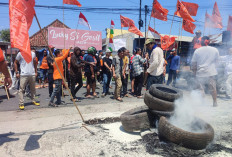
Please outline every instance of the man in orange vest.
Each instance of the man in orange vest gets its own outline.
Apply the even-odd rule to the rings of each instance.
[[[193,41],[193,47],[194,51],[199,48],[202,47],[201,44],[201,32],[199,29],[195,34],[197,35],[194,37],[192,43]]]
[[[5,77],[4,81],[4,85],[9,89],[11,87],[12,83],[12,81],[8,70],[6,62],[4,56],[3,52],[0,47],[0,72],[2,72],[3,73]]]

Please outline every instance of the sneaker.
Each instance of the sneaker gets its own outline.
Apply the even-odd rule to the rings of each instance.
[[[37,106],[40,106],[40,103],[38,103],[35,101],[33,101],[33,104]]]
[[[57,103],[56,101],[55,105],[67,105],[65,102]]]
[[[24,110],[24,104],[20,104],[19,106],[20,110]]]
[[[104,98],[106,94],[105,93],[101,93],[103,94],[100,96]]]

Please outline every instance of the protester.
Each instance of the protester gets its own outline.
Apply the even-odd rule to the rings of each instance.
[[[169,62],[169,72],[167,84],[168,86],[173,80],[173,85],[175,88],[177,75],[179,73],[180,65],[180,58],[177,54],[175,47],[170,53],[170,54],[167,59]]]
[[[115,82],[115,87],[114,98],[118,101],[123,102],[123,100],[122,100],[120,95],[122,84],[121,77],[122,79],[123,73],[123,56],[124,58],[123,50],[125,49],[121,48],[118,51],[118,55],[117,55],[113,58],[112,67],[113,75]]]
[[[202,36],[201,43],[202,47],[197,49],[194,53],[192,60],[192,69],[194,73],[195,74],[200,86],[200,88],[204,94],[204,86],[207,85],[210,91],[213,98],[213,106],[215,107],[218,105],[217,102],[216,80],[216,78],[217,72],[216,67],[219,57],[219,52],[216,48],[209,46],[208,46],[210,42],[209,39],[209,37],[205,36],[203,38]]]
[[[76,96],[76,94],[83,85],[82,76],[82,69],[84,66],[85,65],[82,59],[81,58],[81,49],[79,47],[75,47],[74,49],[74,53],[71,58],[70,65],[70,70],[71,86],[71,92],[73,97],[75,101],[79,101]],[[75,87],[77,83],[79,84],[77,85],[79,86]]]
[[[123,52],[124,57],[123,55],[123,74],[121,78],[122,84],[122,88],[123,88],[122,92],[122,96],[125,97],[132,97],[128,95],[127,88],[128,83],[129,67],[129,50],[128,50],[124,47],[121,48]]]
[[[232,48],[230,48],[229,51],[229,55],[227,56],[225,70],[227,76],[226,85],[226,96],[229,100],[230,99],[232,98]]]
[[[5,77],[4,80],[4,84],[9,90],[10,86],[11,88],[12,82],[9,71],[8,70],[7,63],[6,63],[4,55],[2,50],[1,49],[0,47],[0,72],[2,72]]]
[[[202,38],[201,37],[201,32],[199,29],[196,33],[195,31],[196,36],[194,37],[192,43],[193,45],[193,49],[194,51],[202,46],[201,43]]]
[[[55,107],[57,107],[57,105],[61,105],[62,104],[61,99],[62,82],[62,76],[60,75],[62,74],[64,78],[63,72],[64,72],[62,61],[66,59],[69,54],[71,48],[68,50],[63,50],[63,56],[60,51],[61,50],[55,50],[54,55],[55,53],[55,59],[54,59],[57,64],[58,68],[57,68],[55,64],[53,64],[53,70],[54,68],[53,76],[55,87],[51,96],[50,102],[49,102],[48,106]],[[58,102],[54,103],[54,100],[56,96],[57,101]],[[58,69],[59,67],[59,71]],[[61,71],[61,74],[60,73]]]
[[[146,58],[143,59],[141,56],[142,51],[141,50],[140,48],[136,48],[136,55],[134,57],[132,61],[133,71],[133,77],[135,78],[134,87],[134,96],[137,96],[137,98],[143,98],[141,94],[141,92],[143,84],[143,66],[146,62],[146,61],[148,58],[148,54],[146,54]]]
[[[150,56],[149,67],[147,70],[148,77],[147,78],[147,90],[149,90],[150,86],[153,84],[161,84],[163,83],[164,75],[163,77],[164,67],[164,63],[163,50],[155,44],[155,40],[153,39],[147,39],[145,43],[146,47],[150,50],[152,51]]]
[[[97,72],[97,61],[95,57],[96,53],[96,48],[94,47],[89,47],[87,51],[88,53],[89,54],[85,57],[85,61],[88,63],[92,63],[90,64],[86,64],[84,69],[85,71],[85,75],[87,79],[87,85],[86,89],[87,87],[87,92],[85,96],[87,98],[89,98],[98,97],[96,91],[95,93],[96,87],[96,80],[95,76]],[[91,96],[90,91],[92,88],[92,94]]]
[[[103,65],[102,69],[103,77],[103,90],[102,97],[107,96],[105,95],[110,94],[109,91],[109,87],[111,79],[112,67],[112,60],[109,58],[111,54],[111,52],[108,48],[106,51],[106,54],[104,58],[103,59]]]
[[[133,70],[132,61],[136,54],[136,49],[133,50],[133,54],[129,59],[129,66],[130,74],[131,88],[131,94],[134,95],[134,82],[135,80],[133,74]]]
[[[53,90],[53,82],[54,84],[53,75],[53,70],[54,72],[53,63],[54,65],[53,61],[54,61],[52,56],[51,55],[50,53],[49,55],[47,57],[47,63],[49,68],[48,71],[48,85],[49,83],[48,89],[49,93],[49,97],[51,97]],[[54,47],[51,47],[51,51],[53,51],[51,53],[54,53]]]
[[[45,84],[47,76],[47,72],[49,68],[48,64],[47,63],[47,54],[48,54],[46,50],[44,50],[43,53],[43,57],[40,67],[40,74],[41,74],[40,78],[42,78],[41,83],[43,83],[42,87],[45,88]],[[40,83],[40,87],[41,89],[41,85]]]
[[[35,57],[36,57],[34,52],[33,51],[31,52],[32,60],[30,63],[27,63],[20,52],[17,54],[16,59],[14,64],[15,68],[16,76],[19,80],[20,77],[20,82],[19,97],[19,108],[22,110],[24,110],[24,98],[23,94],[25,90],[26,85],[29,84],[30,88],[31,98],[34,105],[39,106],[40,104],[35,101],[35,96],[36,92],[35,87],[35,79],[37,75],[37,66]],[[20,66],[20,71],[21,69],[20,75],[19,72],[17,64],[21,65]]]

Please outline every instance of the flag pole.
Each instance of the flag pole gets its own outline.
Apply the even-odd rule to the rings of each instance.
[[[177,3],[176,5],[175,12],[174,12],[171,26],[169,36],[167,46],[169,44],[170,38],[171,33],[174,19],[175,15],[175,13],[177,10]],[[167,55],[167,51],[168,47],[166,47],[165,58],[166,60]],[[177,2],[178,4],[178,0],[177,0]]]
[[[180,40],[181,28],[181,23],[180,21],[179,28],[178,38],[177,47],[178,51],[176,52],[179,52],[179,46]]]
[[[79,20],[78,20],[75,32],[75,36],[74,45],[74,49],[75,47],[77,35],[77,31],[79,23]]]
[[[65,48],[65,28],[64,21],[65,23],[64,18],[64,2],[63,4],[63,22],[64,36],[64,50]],[[66,71],[66,60],[64,66],[65,67],[65,71],[64,69],[65,75],[65,82],[67,77],[66,76],[67,72]],[[62,84],[62,97],[64,97],[64,93],[63,86]]]
[[[58,70],[58,71],[61,76],[63,81],[64,81],[64,85],[67,87],[67,84],[64,80],[64,78],[59,68],[57,63],[54,58],[53,54],[50,47],[49,48],[48,42],[43,32],[42,33],[42,29],[36,14],[34,15],[35,17],[37,22],[43,37],[45,42],[46,42],[46,44],[48,47],[50,56],[53,58],[55,65]],[[69,88],[67,88],[69,93],[70,96],[73,102],[73,103],[77,110],[81,118],[83,123],[82,126],[84,126],[86,128],[84,119],[81,112],[80,111],[76,103],[75,102],[73,97]],[[91,134],[95,134],[93,132],[87,129]]]
[[[183,30],[181,26],[181,38],[180,45],[180,49],[179,53],[181,53],[181,49],[182,41],[182,34]],[[183,25],[183,18],[182,20],[182,27]]]

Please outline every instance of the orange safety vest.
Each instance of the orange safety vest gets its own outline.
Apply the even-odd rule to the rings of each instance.
[[[0,47],[0,62],[3,61],[4,61],[4,57],[2,49]]]
[[[193,40],[194,44],[193,42],[194,46],[193,48],[196,49],[202,47],[201,44],[201,40],[202,38],[201,37],[199,38],[194,37],[194,42]]]

